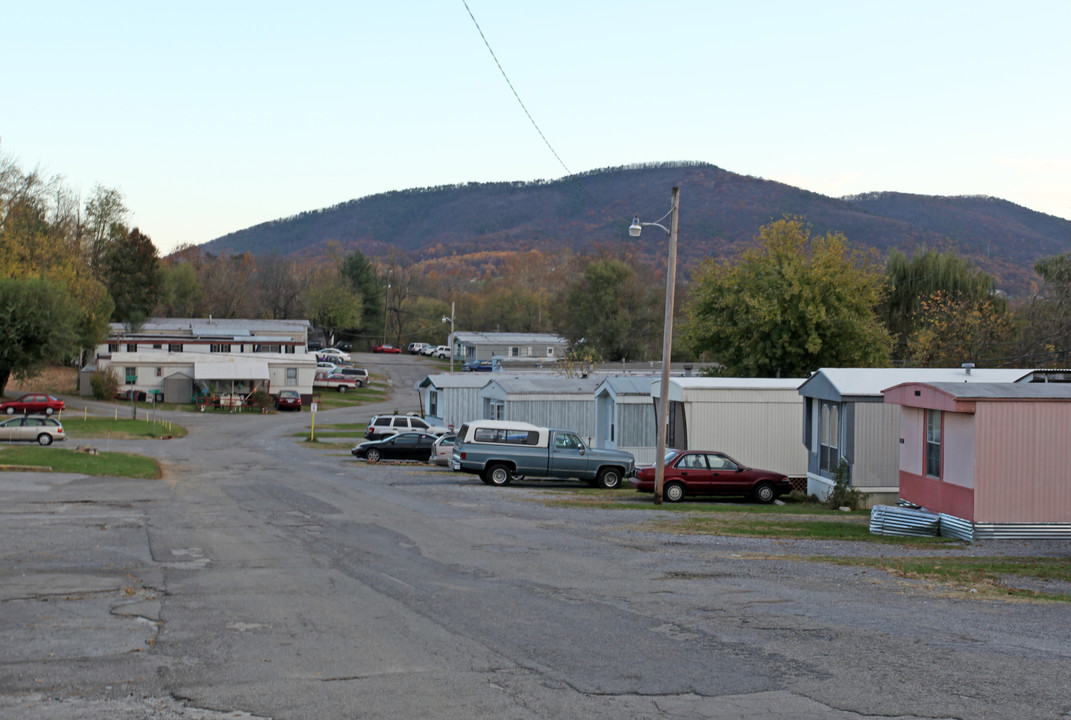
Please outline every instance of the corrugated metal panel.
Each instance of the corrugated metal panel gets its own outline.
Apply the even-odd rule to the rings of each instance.
[[[469,421],[482,418],[481,388],[448,387],[441,391],[441,400],[440,415],[444,425],[452,425],[456,428]]]
[[[943,513],[940,513],[940,535],[946,537],[951,537],[970,542],[974,540],[974,524],[969,521]]]
[[[543,401],[524,400],[506,402],[505,419],[522,421],[545,427],[564,428],[574,430],[586,441],[595,437],[595,404],[593,396],[586,400],[563,401],[559,400]]]
[[[1037,523],[1033,524],[1025,523],[974,523],[974,538],[981,540],[1020,539],[1051,539],[1066,540],[1071,539],[1071,523]]]
[[[939,533],[941,518],[938,514],[919,509],[884,505],[875,505],[871,511],[869,529],[872,534],[898,536],[936,537]]]
[[[627,404],[618,404],[616,408],[617,414],[617,445],[648,446],[654,447],[656,443],[656,435],[655,430],[656,422],[653,407],[649,402],[645,405]]]

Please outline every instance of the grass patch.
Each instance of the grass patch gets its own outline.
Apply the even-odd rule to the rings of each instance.
[[[162,473],[159,463],[154,459],[134,454],[111,452],[101,452],[98,456],[52,447],[12,447],[0,450],[0,464],[40,467],[50,467],[53,471],[96,475],[150,479],[160,478]]]
[[[1057,557],[1024,557],[1001,556],[997,557],[953,557],[872,558],[824,557],[819,560],[841,565],[864,566],[881,569],[903,577],[931,581],[962,591],[1000,596],[1071,602],[1071,558]],[[1016,586],[1013,577],[1060,583],[1069,589],[1063,593]]]
[[[82,418],[68,416],[62,420],[65,433],[71,438],[103,438],[107,437],[125,439],[173,437],[185,437],[187,433],[186,427],[158,420],[154,423],[146,420],[118,419],[95,417]]]
[[[368,403],[386,401],[390,395],[388,388],[380,381],[360,388],[356,390],[349,390],[343,393],[329,390],[317,391],[318,395],[317,401],[319,410],[327,410],[353,407]]]

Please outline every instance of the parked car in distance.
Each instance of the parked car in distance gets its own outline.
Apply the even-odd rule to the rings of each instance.
[[[295,390],[281,390],[275,398],[275,410],[280,411],[285,409],[301,411],[302,406],[302,401],[300,393]]]
[[[430,354],[431,356],[443,359],[449,359],[451,354],[451,350],[450,346],[445,345],[441,345],[435,347]]]
[[[367,440],[376,440],[398,432],[415,431],[421,431],[437,436],[450,432],[449,428],[431,425],[422,418],[416,415],[389,415],[377,415],[372,417],[366,427],[365,436]]]
[[[334,347],[341,351],[347,353],[352,352],[352,344],[348,342],[344,341],[340,341],[335,343]]]
[[[327,348],[317,351],[317,357],[319,361],[337,362],[350,362],[350,355],[336,348]]]
[[[351,390],[355,390],[360,386],[359,382],[356,378],[338,373],[331,373],[317,372],[314,377],[313,388],[330,389],[334,389],[341,393]]]
[[[417,342],[411,342],[407,347],[407,352],[411,354],[420,354],[425,347],[429,347],[427,343]]]
[[[495,370],[495,363],[490,360],[475,360],[471,362],[466,362],[461,369],[467,373],[488,373]]]
[[[31,417],[27,416],[8,419],[0,422],[0,441],[8,442],[13,441],[35,441],[44,446],[50,445],[55,441],[61,441],[66,439],[63,427],[59,420],[51,417]]]
[[[369,375],[367,370],[363,368],[349,367],[338,368],[336,372],[348,376],[355,378],[358,382],[358,388],[369,383]]]
[[[372,350],[373,353],[401,354],[401,350],[392,346],[388,344],[380,344],[373,347]]]
[[[791,482],[784,474],[745,466],[722,452],[694,450],[683,451],[671,449],[666,454],[663,488],[663,498],[669,502],[678,502],[689,496],[747,496],[760,503],[772,503],[778,496],[792,492]],[[635,476],[628,481],[638,492],[654,492],[655,466],[637,468]]]
[[[377,440],[360,443],[351,450],[351,454],[358,458],[365,458],[368,462],[375,463],[382,459],[415,460],[428,461],[437,436],[424,432],[403,432]]]
[[[9,415],[17,413],[42,413],[49,415],[63,410],[66,406],[63,401],[51,395],[30,393],[16,399],[0,403],[0,411]]]
[[[339,366],[334,363],[326,361],[317,361],[317,372],[335,372],[339,370]]]
[[[430,459],[434,464],[448,466],[450,465],[453,446],[457,436],[455,433],[448,433],[439,436],[432,447]]]

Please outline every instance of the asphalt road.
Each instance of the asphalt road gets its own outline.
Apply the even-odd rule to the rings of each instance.
[[[159,456],[167,475],[152,481],[41,473],[0,472],[0,719],[452,718],[1065,718],[1071,716],[1071,614],[1067,605],[980,599],[857,567],[814,561],[815,556],[903,552],[883,545],[668,535],[652,532],[642,524],[656,512],[553,508],[542,501],[548,486],[522,483],[498,489],[441,468],[403,464],[368,466],[341,453],[303,447],[296,438],[309,415],[179,414],[192,433],[181,440],[111,442],[109,447]],[[317,423],[364,421],[372,412],[414,409],[417,397],[409,388],[431,368],[410,357],[368,357],[394,378],[395,398],[379,407],[318,413]],[[1071,555],[1069,543],[1018,543],[983,547],[987,553]]]

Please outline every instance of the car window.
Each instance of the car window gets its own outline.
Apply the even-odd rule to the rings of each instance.
[[[558,433],[555,437],[555,447],[561,449],[577,449],[581,446],[578,437],[569,433]]]
[[[424,420],[417,418],[411,418],[411,423],[414,428],[426,429],[430,427]]]
[[[411,433],[404,434],[400,434],[394,437],[393,442],[395,445],[410,446],[416,445],[419,437],[418,435]]]
[[[374,419],[373,425],[378,426],[385,426],[390,425],[391,419],[390,417],[378,417]]]
[[[397,417],[393,419],[392,425],[395,427],[409,428],[409,419],[405,417]]]

